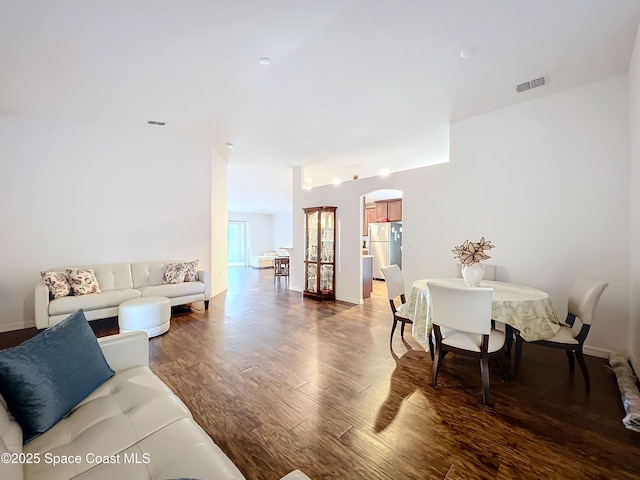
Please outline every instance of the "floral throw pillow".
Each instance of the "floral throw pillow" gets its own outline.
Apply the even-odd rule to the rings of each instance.
[[[92,269],[82,269],[68,268],[66,271],[72,291],[77,296],[96,293],[101,293],[98,282]]]
[[[47,271],[45,272],[41,272],[41,276],[43,280],[48,287],[52,298],[55,299],[70,295],[71,289],[67,276],[64,272],[57,272]]]
[[[163,282],[165,284],[176,284],[185,282],[185,277],[187,270],[186,263],[169,263],[164,275]]]
[[[189,282],[198,281],[198,266],[199,260],[195,260],[190,262],[185,262],[186,270],[184,281]]]

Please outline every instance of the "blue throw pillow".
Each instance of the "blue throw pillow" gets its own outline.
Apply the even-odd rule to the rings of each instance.
[[[16,347],[0,351],[0,392],[6,400],[9,410],[22,428],[25,443],[49,429],[100,385],[115,374],[106,361],[95,336],[82,311],[79,310],[51,328],[47,329]]]

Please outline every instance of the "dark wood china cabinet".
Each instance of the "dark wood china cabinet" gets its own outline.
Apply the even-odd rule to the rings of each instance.
[[[336,221],[335,214],[337,207],[327,206],[319,206],[321,207],[304,208],[305,216],[305,230],[306,234],[305,245],[305,281],[304,296],[322,300],[335,300],[334,286],[335,282],[335,253]]]

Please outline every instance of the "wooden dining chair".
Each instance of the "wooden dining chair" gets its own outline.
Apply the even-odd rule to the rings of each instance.
[[[409,318],[408,314],[403,311],[406,304],[405,289],[405,284],[402,272],[399,266],[394,264],[380,268],[384,277],[387,290],[388,297],[393,315],[393,323],[390,338],[390,343],[392,342],[394,332],[396,328],[398,321],[402,322],[401,329],[401,337],[404,338],[404,329],[406,324],[413,324],[413,321]],[[396,298],[400,297],[400,305],[396,306]]]
[[[484,405],[490,405],[489,359],[494,357],[499,361],[504,348],[505,340],[504,333],[491,328],[491,314],[493,289],[480,287],[453,286],[432,281],[427,282],[431,298],[432,321],[435,337],[435,354],[432,366],[433,387],[437,389],[437,382],[440,365],[444,356],[448,352],[472,356],[480,359],[480,366],[483,390],[483,401]]]
[[[583,347],[591,326],[600,297],[609,283],[592,279],[583,278],[577,280],[573,285],[569,295],[568,304],[568,313],[565,322],[555,336],[549,339],[527,342],[533,344],[565,350],[568,358],[570,373],[574,373],[574,354],[582,371],[584,379],[586,392],[590,392],[590,378],[583,354]],[[518,334],[516,338],[514,377],[518,375],[520,367],[524,339]],[[580,322],[580,330],[576,332],[577,328],[576,319]]]

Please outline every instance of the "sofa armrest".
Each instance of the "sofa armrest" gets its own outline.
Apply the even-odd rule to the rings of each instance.
[[[146,332],[142,331],[134,331],[130,332],[112,335],[98,338],[98,342],[109,365],[116,372],[139,366],[148,366],[149,362],[149,340]]]
[[[205,289],[204,296],[205,300],[209,300],[211,296],[211,276],[210,272],[201,270],[199,270],[198,273],[198,279],[204,283],[205,285]]]
[[[49,298],[50,292],[48,287],[44,282],[40,281],[35,285],[35,324],[38,329],[43,329],[49,327]]]

